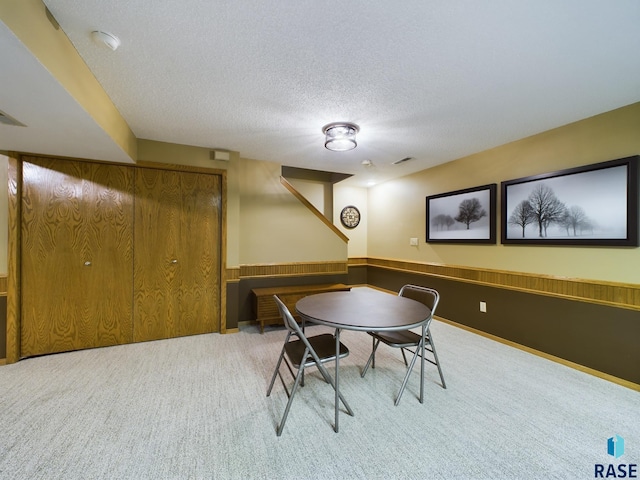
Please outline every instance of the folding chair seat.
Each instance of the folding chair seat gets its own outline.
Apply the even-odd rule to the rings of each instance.
[[[378,346],[382,343],[394,348],[400,348],[407,370],[401,387],[395,402],[396,407],[399,403],[417,358],[421,356],[423,340],[425,356],[424,360],[436,366],[440,376],[442,387],[446,389],[446,385],[430,329],[430,325],[436,310],[439,300],[439,294],[436,290],[426,287],[411,285],[405,285],[400,289],[399,296],[407,297],[425,304],[431,311],[431,316],[422,329],[423,334],[416,333],[410,330],[379,332],[367,332],[373,337],[372,352],[361,374],[363,378],[370,366],[375,369],[375,356]],[[424,393],[424,372],[421,372],[420,387],[420,402],[423,403]],[[409,364],[405,352],[409,351],[413,356]]]
[[[336,340],[334,336],[328,333],[310,337],[306,337],[302,330],[291,314],[286,306],[278,297],[273,295],[288,332],[269,386],[266,396],[270,396],[276,377],[280,378],[288,397],[288,401],[282,418],[277,430],[277,435],[280,436],[284,427],[290,408],[299,385],[304,384],[303,379],[305,368],[316,366],[325,380],[335,389],[335,384],[324,365],[325,364],[336,360]],[[293,387],[289,390],[280,370],[283,360],[294,380]],[[343,358],[349,355],[349,350],[344,344],[340,343],[339,358]],[[340,393],[340,399],[349,414],[353,416],[353,412]]]

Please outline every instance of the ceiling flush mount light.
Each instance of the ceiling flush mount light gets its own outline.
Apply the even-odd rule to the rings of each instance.
[[[358,126],[352,123],[336,122],[324,126],[322,131],[325,135],[325,148],[332,151],[347,151],[356,147],[357,145],[355,137],[359,130]]]
[[[105,45],[109,48],[114,51],[120,46],[120,42],[119,38],[112,34],[107,32],[99,31],[93,31],[91,35],[92,35],[93,40],[97,43],[101,45]]]

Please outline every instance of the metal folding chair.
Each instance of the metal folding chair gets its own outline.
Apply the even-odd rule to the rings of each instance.
[[[373,338],[372,352],[361,374],[363,378],[370,366],[375,369],[375,354],[378,347],[381,342],[393,348],[400,348],[403,356],[404,362],[407,367],[407,371],[395,402],[396,407],[399,403],[417,358],[425,354],[424,359],[437,367],[443,388],[447,389],[430,329],[430,325],[436,310],[439,300],[439,294],[435,289],[414,285],[404,285],[398,295],[424,303],[431,311],[431,318],[423,325],[421,335],[410,330],[379,332],[368,332]],[[423,403],[424,395],[424,372],[421,370],[420,391],[420,402]],[[414,355],[409,364],[404,350],[408,351]],[[432,358],[428,357],[426,352],[430,353]]]
[[[295,394],[303,378],[305,368],[316,366],[321,373],[326,382],[330,384],[335,391],[335,384],[324,365],[325,364],[336,360],[336,338],[330,334],[323,334],[310,337],[306,337],[302,330],[291,314],[286,306],[278,297],[273,295],[288,332],[275,369],[266,396],[270,396],[276,377],[279,377],[288,396],[288,401],[281,421],[277,429],[277,435],[280,436],[284,427]],[[289,391],[281,373],[280,368],[283,360],[294,379],[293,388]],[[339,358],[343,358],[349,355],[349,349],[340,342]],[[340,393],[339,398],[349,414],[353,416],[353,412]],[[298,370],[294,374],[294,369]]]

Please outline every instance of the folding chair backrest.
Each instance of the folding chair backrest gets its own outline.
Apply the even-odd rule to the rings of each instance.
[[[292,335],[296,335],[315,356],[315,351],[302,331],[299,325],[294,318],[290,312],[287,306],[281,301],[277,295],[274,295],[274,300],[275,300],[286,327]]]
[[[431,310],[432,316],[434,315],[440,298],[439,293],[434,289],[426,287],[408,284],[403,286],[398,295],[415,300],[424,304]]]
[[[279,298],[277,295],[274,295],[274,299],[279,310],[281,316],[284,322],[286,328],[292,333],[297,334],[297,330],[299,330],[299,326],[286,306]]]

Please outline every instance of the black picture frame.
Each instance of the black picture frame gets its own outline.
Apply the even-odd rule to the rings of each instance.
[[[497,184],[489,184],[481,186],[439,194],[426,197],[426,243],[479,244],[496,244],[496,202]]]
[[[502,244],[561,245],[610,246],[638,246],[638,155],[502,182],[501,187]]]

